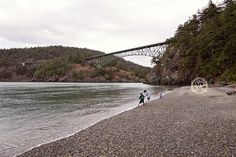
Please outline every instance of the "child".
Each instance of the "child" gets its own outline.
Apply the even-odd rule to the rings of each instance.
[[[161,90],[159,93],[160,95],[160,99],[162,99],[164,94]]]
[[[144,97],[143,93],[140,93],[139,101],[140,99],[138,106],[142,103],[144,106],[144,101],[145,95]]]
[[[150,99],[150,96],[147,90],[144,90],[145,97],[147,97],[147,101],[151,100]]]

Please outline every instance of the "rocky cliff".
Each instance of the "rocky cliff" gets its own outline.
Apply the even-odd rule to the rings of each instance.
[[[149,74],[148,81],[157,84],[189,84],[196,77],[202,77],[212,84],[227,84],[236,82],[236,2],[232,0],[226,0],[220,4],[216,5],[210,1],[207,7],[199,11],[183,24],[179,26],[174,36],[166,41],[170,42],[163,56],[160,60],[153,60],[156,64],[151,73]]]

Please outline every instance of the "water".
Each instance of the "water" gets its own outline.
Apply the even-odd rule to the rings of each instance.
[[[0,157],[6,157],[16,155],[40,144],[49,142],[59,138],[68,136],[101,120],[126,110],[131,109],[137,106],[139,93],[146,88],[153,99],[160,87],[141,84],[139,83],[0,83]]]

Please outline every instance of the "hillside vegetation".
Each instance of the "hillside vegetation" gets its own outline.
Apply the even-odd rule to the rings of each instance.
[[[196,77],[205,77],[209,83],[217,83],[224,84],[236,82],[236,2],[233,0],[226,0],[220,4],[216,5],[210,1],[206,8],[200,10],[190,18],[183,24],[179,26],[174,36],[166,41],[170,43],[162,59],[158,60],[153,60],[156,64],[153,72],[149,80],[151,82],[161,84],[188,84]]]
[[[150,68],[140,66],[131,62],[125,61],[123,58],[113,57],[112,60],[101,67],[96,66],[95,62],[88,63],[84,62],[84,59],[90,56],[105,54],[102,52],[87,49],[70,47],[54,46],[48,47],[25,48],[21,49],[0,49],[0,81],[49,81],[88,82],[140,82],[145,81],[147,73],[150,73]]]

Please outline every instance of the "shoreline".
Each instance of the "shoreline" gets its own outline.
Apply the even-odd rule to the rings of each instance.
[[[111,116],[105,117],[102,119],[89,125],[86,127],[73,133],[66,136],[60,137],[56,139],[52,140],[48,142],[42,143],[36,146],[32,147],[25,151],[21,153],[17,154],[16,154],[12,157],[16,157],[20,156],[25,153],[30,151],[35,148],[41,147],[43,145],[49,144],[55,142],[60,141],[60,140],[68,138],[75,135],[76,134],[89,128],[95,125],[100,122],[110,118],[118,115],[123,113],[134,109],[138,107],[141,107],[139,106],[132,106],[134,107],[130,107],[126,109],[123,111],[119,111],[115,114]],[[150,103],[160,98],[157,97],[153,99],[148,102]],[[167,90],[165,95],[171,92],[170,90]],[[74,82],[67,82],[70,83],[76,83]],[[133,104],[135,103],[131,103],[129,104]],[[43,82],[38,82],[41,83]],[[31,83],[30,81],[29,83]],[[55,83],[57,83],[56,81]]]
[[[117,114],[109,118],[104,119],[68,137],[39,146],[16,156],[90,156],[98,155],[96,156],[134,156],[173,155],[177,156],[206,155],[210,150],[209,146],[216,145],[220,145],[214,142],[222,143],[223,136],[222,138],[213,137],[218,134],[226,135],[225,130],[229,131],[231,139],[236,141],[236,134],[232,132],[233,130],[226,130],[228,129],[236,128],[236,117],[235,117],[227,112],[236,111],[236,107],[232,104],[236,101],[236,96],[227,96],[224,92],[215,90],[217,88],[210,88],[206,94],[202,95],[196,95],[188,89],[189,87],[176,88],[170,93],[165,96],[163,100],[157,99],[144,106],[134,108]],[[227,139],[226,146],[229,151],[229,154],[236,154],[235,150],[236,144]],[[223,103],[225,108],[226,107],[222,115],[223,119],[217,114],[210,111],[214,108],[218,114],[218,112]],[[224,151],[217,151],[212,148],[215,151],[211,151],[209,155],[220,154],[225,156]],[[219,123],[213,119],[224,120],[220,125],[212,125],[215,123]],[[212,137],[205,136],[205,132],[210,132]],[[225,125],[224,130],[215,129],[222,126],[221,125]],[[220,102],[217,106],[213,105],[216,103],[215,98]],[[204,136],[206,144],[201,141]],[[228,125],[228,119],[233,121]],[[191,140],[196,142],[192,144]],[[198,129],[198,133],[194,131]],[[199,104],[193,104],[197,102]],[[196,147],[190,147],[192,145]],[[196,111],[191,110],[196,109]],[[218,139],[218,141],[213,140]]]
[[[78,133],[89,128],[90,127],[97,124],[98,123],[106,119],[108,119],[112,117],[122,113],[133,109],[136,108],[136,107],[132,108],[131,108],[124,111],[121,111],[121,112],[114,115],[100,120],[84,128],[73,133],[69,135],[58,138],[54,140],[52,140],[48,142],[40,144],[34,147],[32,147],[25,151],[19,154],[14,155],[13,157],[16,157],[21,155],[26,152],[30,151],[35,148],[39,147],[43,145],[52,143],[53,142],[59,141],[59,140],[67,138],[73,136]]]

